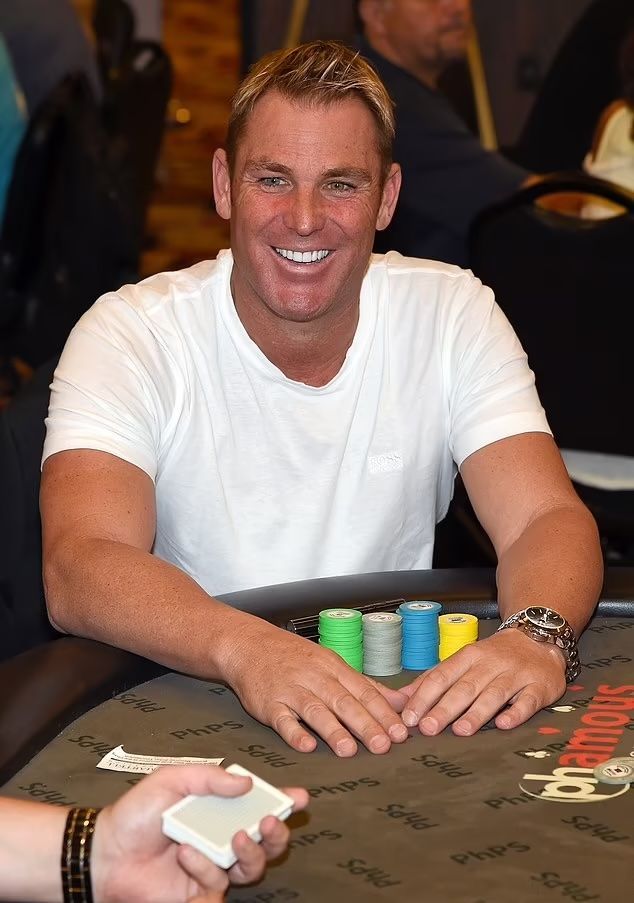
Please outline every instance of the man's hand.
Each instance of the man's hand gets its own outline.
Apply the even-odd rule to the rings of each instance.
[[[249,777],[230,774],[214,765],[167,766],[144,779],[113,805],[105,808],[98,816],[93,844],[91,868],[96,899],[102,903],[213,903],[220,903],[229,884],[252,883],[262,877],[268,860],[278,857],[288,845],[289,831],[287,826],[271,815],[260,823],[262,842],[258,845],[241,830],[233,838],[233,849],[239,859],[228,871],[224,871],[192,847],[175,844],[161,833],[161,816],[163,811],[188,794],[234,797],[247,792],[253,783]],[[284,792],[293,797],[296,809],[305,808],[309,799],[304,789],[285,788]]]
[[[406,697],[398,691],[390,689],[360,674],[351,668],[335,653],[312,642],[258,620],[236,639],[230,662],[225,665],[224,677],[237,694],[246,710],[259,721],[269,725],[294,749],[300,752],[310,752],[316,748],[316,739],[300,722],[305,723],[330,746],[337,755],[347,758],[357,752],[356,736],[372,753],[387,753],[392,742],[403,742],[409,735],[397,713],[402,710]]]
[[[539,644],[516,629],[507,629],[488,638],[467,646],[401,690],[410,698],[401,715],[406,725],[418,725],[422,734],[434,736],[452,723],[454,734],[469,736],[494,717],[497,728],[506,729],[516,727],[526,721],[541,708],[552,703],[562,695],[565,689],[565,661],[562,653],[551,644]]]

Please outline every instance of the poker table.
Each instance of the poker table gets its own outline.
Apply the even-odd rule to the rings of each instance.
[[[0,666],[0,779],[3,794],[64,804],[101,806],[113,800],[139,779],[135,774],[98,770],[95,765],[107,751],[122,744],[127,752],[148,755],[224,757],[226,765],[236,761],[277,785],[303,785],[310,789],[309,811],[291,816],[292,838],[290,853],[271,867],[259,885],[230,891],[228,900],[246,903],[383,900],[475,903],[591,900],[624,903],[634,897],[634,785],[600,782],[593,773],[592,757],[634,756],[634,568],[608,571],[598,609],[581,642],[582,674],[558,702],[513,731],[502,732],[489,725],[473,737],[457,737],[448,730],[433,739],[411,730],[409,740],[379,757],[361,749],[354,758],[338,759],[322,742],[312,754],[296,754],[271,730],[250,719],[228,687],[170,672],[137,656],[91,641],[66,637],[29,651]],[[396,608],[400,600],[429,599],[441,602],[445,611],[478,614],[481,637],[491,634],[498,625],[493,571],[460,570],[402,572],[322,579],[238,593],[224,598],[237,606],[310,637],[317,611],[324,607]],[[385,679],[393,687],[411,681],[412,672]]]

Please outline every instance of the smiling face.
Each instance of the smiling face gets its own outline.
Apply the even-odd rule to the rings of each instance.
[[[249,334],[259,345],[262,333],[278,331],[287,336],[293,324],[313,324],[320,329],[351,328],[350,342],[356,326],[361,283],[367,267],[376,229],[388,226],[401,185],[399,168],[393,165],[386,180],[379,152],[375,119],[362,101],[352,96],[330,105],[308,105],[288,99],[273,90],[258,100],[248,119],[237,149],[234,170],[230,175],[224,151],[217,151],[214,157],[214,195],[219,215],[231,220],[231,244],[234,260],[232,288],[236,309]]]

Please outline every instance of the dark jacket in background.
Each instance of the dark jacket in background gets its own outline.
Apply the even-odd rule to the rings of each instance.
[[[455,111],[443,94],[428,87],[413,76],[376,53],[364,39],[357,44],[360,51],[375,67],[395,103],[396,129],[394,160],[400,164],[403,172],[403,183],[394,219],[386,231],[376,233],[375,251],[382,252],[394,249],[406,255],[440,260],[465,266],[467,262],[467,236],[470,225],[477,213],[516,191],[529,173],[498,154],[484,149]]]

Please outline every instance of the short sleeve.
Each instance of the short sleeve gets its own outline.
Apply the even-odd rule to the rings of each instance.
[[[53,454],[70,449],[94,449],[115,455],[142,469],[154,480],[157,472],[160,444],[170,392],[160,382],[160,375],[170,371],[160,346],[138,312],[116,295],[105,295],[82,317],[69,336],[53,378],[42,462]]]
[[[453,304],[447,327],[444,364],[449,396],[450,422],[450,445],[453,457],[459,467],[469,455],[492,442],[525,432],[551,432],[536,390],[534,375],[528,364],[527,356],[509,322],[495,301],[491,290],[474,277],[465,273],[468,291],[461,294],[461,301]]]

